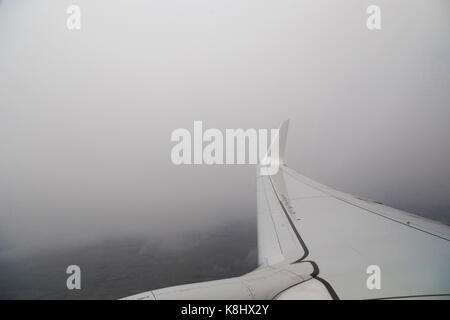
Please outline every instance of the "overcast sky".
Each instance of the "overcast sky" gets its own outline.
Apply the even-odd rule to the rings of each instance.
[[[287,152],[288,165],[303,174],[337,189],[376,200],[398,208],[450,222],[450,2],[446,0],[418,1],[349,0],[345,1],[208,0],[108,1],[93,0],[50,1],[2,0],[0,4],[0,240],[3,248],[78,244],[107,236],[131,236],[138,234],[180,233],[189,230],[204,230],[225,220],[256,217],[255,167],[251,166],[174,166],[170,159],[170,134],[176,127],[192,130],[193,120],[202,120],[206,128],[276,128],[284,118],[291,118]],[[370,32],[366,27],[366,7],[375,3],[381,7],[382,30]],[[71,3],[81,6],[82,30],[70,31],[66,28],[66,9]]]

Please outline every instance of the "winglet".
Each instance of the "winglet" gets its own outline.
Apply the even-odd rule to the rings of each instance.
[[[280,164],[284,165],[285,163],[285,153],[287,136],[289,125],[289,119],[283,121],[280,127],[279,132],[279,158]]]
[[[287,135],[289,124],[289,120],[284,120],[278,130],[278,134],[277,139],[272,140],[270,147],[267,152],[262,162],[263,167],[269,165],[272,169],[266,172],[264,168],[261,171],[261,175],[269,175],[276,174],[280,165],[285,165],[285,154]],[[276,154],[276,156],[273,155]]]

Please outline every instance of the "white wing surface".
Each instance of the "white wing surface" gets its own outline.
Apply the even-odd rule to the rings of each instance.
[[[450,228],[446,225],[331,189],[297,173],[283,164],[276,175],[258,177],[258,238],[259,262],[261,266],[277,264],[283,261],[294,264],[309,261],[315,266],[314,278],[320,279],[328,289],[333,298],[352,299],[421,297],[450,297]],[[372,281],[379,275],[379,286],[367,285],[368,278]],[[379,272],[373,273],[374,268],[379,268]],[[280,141],[281,145],[285,145],[286,141]]]

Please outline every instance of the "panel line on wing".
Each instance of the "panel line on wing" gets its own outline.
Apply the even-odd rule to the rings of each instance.
[[[281,203],[277,193],[273,185],[270,177],[268,175],[268,186],[273,194],[274,204],[276,207],[276,212],[278,220],[276,227],[281,228],[280,232],[284,230],[285,232],[282,234],[286,237],[283,238],[282,245],[286,250],[282,253],[288,254],[292,259],[292,254],[296,255],[299,249],[305,250],[305,246],[300,245],[298,247],[298,237],[296,229],[291,226],[293,226],[291,220],[282,212],[286,213],[283,205],[280,205]],[[287,236],[290,240],[286,239]],[[288,257],[288,255],[285,256]]]
[[[290,218],[288,213],[282,202],[279,197],[276,191],[276,189],[271,178],[269,176],[269,180],[271,184],[274,193],[280,205],[280,206],[289,222],[291,227],[297,238],[304,252],[303,255],[295,262],[299,262],[307,257],[309,253],[309,251],[304,241],[303,240],[294,224]]]
[[[283,249],[281,245],[281,244],[277,230],[270,205],[269,200],[267,194],[266,187],[264,183],[264,181],[261,181],[262,185],[266,202],[267,203],[267,207],[269,211],[269,215],[273,224],[275,233],[277,240],[278,245],[281,253],[283,253]]]

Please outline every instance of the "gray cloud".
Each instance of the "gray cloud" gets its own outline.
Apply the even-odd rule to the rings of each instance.
[[[194,120],[203,120],[206,127],[227,128],[274,128],[285,118],[291,118],[287,160],[290,166],[318,181],[342,190],[448,222],[450,211],[450,93],[448,79],[450,72],[448,31],[450,27],[449,1],[378,1],[382,11],[382,31],[370,32],[365,26],[367,1],[315,1],[289,2],[269,1],[78,1],[82,11],[82,30],[67,31],[65,9],[72,1],[2,1],[0,15],[0,242],[25,247],[80,243],[111,235],[177,233],[189,230],[201,230],[226,220],[256,215],[255,168],[248,166],[174,166],[170,160],[170,133],[181,126],[191,129]]]

